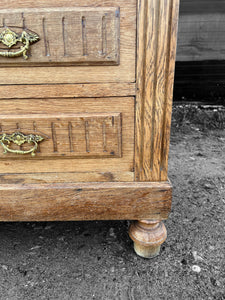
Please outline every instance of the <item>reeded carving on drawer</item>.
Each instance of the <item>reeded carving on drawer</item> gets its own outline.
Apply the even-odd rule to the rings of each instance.
[[[68,64],[107,65],[115,65],[119,63],[119,16],[120,18],[119,8],[113,7],[70,7],[68,8],[28,9],[0,10],[0,37],[7,30],[14,33],[18,38],[17,42],[9,46],[4,43],[5,38],[0,39],[0,64],[5,65],[10,65],[14,64],[19,66],[44,65]],[[19,37],[23,36],[26,32],[35,34],[40,40],[30,49],[28,43],[25,39],[19,40]],[[25,61],[18,53],[24,54]],[[22,50],[26,46],[26,54]]]
[[[121,143],[121,113],[83,113],[81,114],[62,114],[50,116],[44,115],[23,115],[14,117],[6,115],[0,115],[0,139],[2,151],[0,151],[0,158],[20,158],[31,157],[30,154],[35,153],[35,157],[49,158],[52,157],[75,157],[79,158],[96,157],[121,157],[122,148]],[[21,137],[25,137],[36,136],[41,137],[41,143],[27,140],[22,143],[13,142],[14,140],[7,145],[7,139],[4,137],[16,136],[15,133],[20,134]],[[30,151],[35,147],[34,152]]]

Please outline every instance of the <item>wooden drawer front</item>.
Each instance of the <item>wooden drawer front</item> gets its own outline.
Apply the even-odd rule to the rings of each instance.
[[[135,82],[136,36],[136,0],[83,0],[65,0],[61,1],[49,0],[39,0],[35,1],[25,0],[17,1],[0,1],[0,84],[33,84],[86,83],[121,82]]]
[[[77,114],[70,115],[66,114],[65,115],[59,114],[55,116],[37,115],[24,115],[13,117],[5,115],[0,115],[0,137],[5,145],[7,141],[6,137],[11,137],[14,133],[15,139],[9,144],[9,151],[5,153],[0,152],[0,158],[21,158],[19,153],[11,153],[11,149],[19,151],[27,151],[33,147],[32,143],[24,143],[18,146],[16,137],[21,137],[20,133],[26,136],[31,134],[41,136],[43,139],[34,153],[37,158],[41,157],[44,158],[57,156],[70,158],[73,157],[80,157],[84,158],[89,157],[121,157],[121,113],[94,113],[90,114],[86,113],[81,115]],[[5,141],[2,140],[5,137]]]
[[[29,9],[0,10],[0,24],[4,24],[0,28],[0,44],[1,48],[0,55],[0,63],[3,65],[14,65],[23,66],[55,64],[57,63],[64,64],[68,63],[71,64],[118,64],[119,58],[119,9],[115,7],[87,8],[71,7],[69,8]],[[32,36],[34,33],[38,40],[29,46],[27,53],[28,58],[24,59],[23,55],[14,58],[4,57],[4,55],[9,55],[9,50],[14,56],[23,44],[18,42],[10,48],[11,44],[5,45],[10,38],[16,33],[18,39],[24,31]]]
[[[35,178],[49,182],[56,179],[60,182],[64,180],[81,181],[133,181],[134,173],[134,97],[110,97],[108,98],[40,99],[0,100],[1,113],[0,118],[0,181],[10,174],[24,178]],[[37,142],[38,147],[34,150],[35,156],[29,151],[35,146],[34,142],[19,143],[24,139],[17,139],[17,135],[27,136],[41,136],[44,140]],[[8,145],[7,141],[12,134],[15,134]]]

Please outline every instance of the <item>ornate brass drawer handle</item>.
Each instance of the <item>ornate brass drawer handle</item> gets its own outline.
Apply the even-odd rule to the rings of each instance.
[[[8,51],[0,52],[0,56],[10,58],[22,56],[25,58],[23,59],[28,59],[27,52],[29,50],[30,44],[37,42],[40,38],[39,37],[36,33],[23,31],[20,35],[16,33],[7,27],[6,27],[2,33],[0,33],[0,42],[1,42],[9,48],[10,48],[14,45],[15,45],[19,42],[23,43],[25,45],[21,47],[19,51],[12,52],[14,51]]]
[[[12,134],[4,134],[6,133],[0,134],[0,143],[4,150],[4,154],[6,154],[8,152],[16,154],[27,154],[31,153],[31,156],[35,156],[35,152],[37,149],[39,141],[40,142],[44,140],[44,138],[38,135],[31,134],[27,135],[22,134],[24,133],[19,132],[15,132]],[[11,149],[9,147],[11,143],[13,143],[20,146],[25,143],[31,144],[35,145],[30,149],[25,151],[21,150],[17,150]],[[8,145],[5,144],[7,143]]]

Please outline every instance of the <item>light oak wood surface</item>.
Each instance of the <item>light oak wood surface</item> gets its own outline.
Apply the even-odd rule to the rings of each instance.
[[[40,99],[0,100],[1,104],[1,117],[2,129],[4,132],[4,122],[10,122],[8,126],[7,132],[19,130],[14,126],[17,124],[22,132],[24,128],[27,134],[30,129],[33,133],[33,121],[36,121],[36,129],[38,129],[38,120],[40,117],[45,120],[55,119],[55,115],[63,116],[71,120],[71,114],[83,119],[91,115],[96,116],[95,121],[101,128],[95,128],[96,138],[89,136],[89,145],[94,151],[101,150],[102,157],[81,158],[80,155],[82,149],[82,156],[92,154],[86,151],[86,146],[85,127],[82,126],[80,134],[74,135],[74,139],[78,139],[80,146],[74,142],[78,156],[68,159],[57,157],[54,160],[54,156],[48,160],[43,159],[39,153],[34,158],[27,154],[25,156],[20,155],[15,159],[13,153],[4,154],[4,159],[0,159],[0,173],[14,174],[23,173],[44,173],[67,172],[82,173],[83,178],[86,173],[86,181],[96,181],[102,178],[110,180],[118,180],[121,178],[125,181],[132,181],[134,177],[134,98],[132,97],[110,97],[108,98],[45,99]],[[107,148],[107,143],[114,148],[121,145],[116,152],[118,157],[111,158],[104,157],[104,142],[102,132],[102,116],[117,116],[118,123],[114,117],[114,127],[109,133],[109,139],[104,141]],[[42,142],[40,145],[40,151],[43,147],[43,155],[51,156],[53,147],[51,142],[50,144]],[[29,122],[23,126],[23,120],[28,120],[27,115],[29,113],[29,118],[34,120]],[[122,138],[120,134],[120,117],[122,124]],[[47,135],[51,136],[51,128],[47,128]],[[39,133],[46,133],[43,127]],[[107,172],[108,176],[98,176]],[[91,146],[97,145],[96,150]],[[66,137],[68,137],[68,130],[66,130]],[[43,122],[40,126],[46,127]],[[83,136],[82,143],[79,139]],[[121,176],[117,176],[120,171]],[[46,151],[50,151],[48,155]],[[92,174],[96,173],[96,177]],[[69,140],[67,138],[67,145]]]
[[[30,47],[27,61],[22,56],[12,59],[0,56],[0,65],[6,65],[29,66],[36,65],[45,66],[58,64],[60,65],[71,64],[87,65],[91,64],[108,65],[115,65],[119,64],[120,12],[118,7],[102,7],[98,8],[88,7],[66,7],[64,8],[35,8],[13,9],[9,11],[8,9],[0,9],[0,33],[8,28],[19,35],[24,31],[29,33],[29,31],[33,32],[38,35],[39,39],[34,45]],[[15,44],[10,51],[14,52],[21,47]],[[1,48],[5,45],[1,43]],[[5,46],[5,52],[8,48]]]
[[[175,62],[178,12],[179,0],[147,0],[149,1],[138,0],[138,29],[137,52],[137,81],[136,124],[135,164],[135,177],[137,181],[155,181],[166,180],[167,176],[167,161],[169,146],[170,124],[173,89],[174,68]]]
[[[74,84],[40,85],[1,85],[0,88],[1,95],[1,99],[41,99],[46,98],[50,99],[60,98],[95,97],[111,97],[136,96],[136,83],[106,83],[98,84],[90,83],[88,84]]]
[[[36,159],[43,158],[59,157],[70,158],[93,158],[116,157],[122,157],[122,115],[119,113],[93,113],[71,114],[66,114],[58,113],[57,115],[47,114],[40,114],[18,115],[13,117],[10,115],[0,115],[0,134],[5,134],[9,136],[17,132],[27,135],[41,136],[43,139],[38,145],[38,149],[34,154]],[[20,145],[12,142],[8,147],[9,149],[26,151],[32,148],[32,144],[27,142]],[[29,153],[22,157],[18,154],[14,153],[6,153],[0,152],[0,159],[20,159],[29,156]]]
[[[59,8],[63,11],[67,7],[73,7],[77,9],[82,6],[89,7],[98,11],[105,7],[108,9],[114,7],[120,9],[119,50],[119,66],[109,66],[60,66],[60,62],[58,67],[20,67],[19,69],[14,67],[2,67],[0,70],[0,84],[36,84],[81,83],[93,83],[122,82],[135,82],[135,78],[136,34],[136,0],[119,0],[115,1],[103,0],[105,1],[99,0],[94,1],[88,0],[81,3],[79,0],[73,0],[55,1],[51,0],[43,1],[34,1],[27,0],[23,1],[0,1],[0,9],[6,9],[10,11],[14,9],[48,9]],[[30,47],[32,52],[36,46],[39,47],[37,42]],[[29,62],[25,62],[25,64],[29,64]]]
[[[27,221],[82,220],[137,219],[138,218],[166,219],[170,210],[171,204],[171,187],[168,182],[154,183],[128,183],[101,183],[43,184],[6,184],[0,185],[0,206],[1,208],[0,221]]]

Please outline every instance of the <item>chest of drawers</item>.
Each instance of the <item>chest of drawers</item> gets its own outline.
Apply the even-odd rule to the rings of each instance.
[[[0,4],[0,176],[0,221],[118,220],[122,219],[137,220],[130,226],[129,234],[134,243],[136,253],[145,257],[153,257],[159,253],[160,246],[166,238],[166,229],[161,220],[167,219],[171,205],[171,185],[167,177],[167,169],[169,142],[178,12],[178,0],[62,0],[17,0],[3,0]]]

